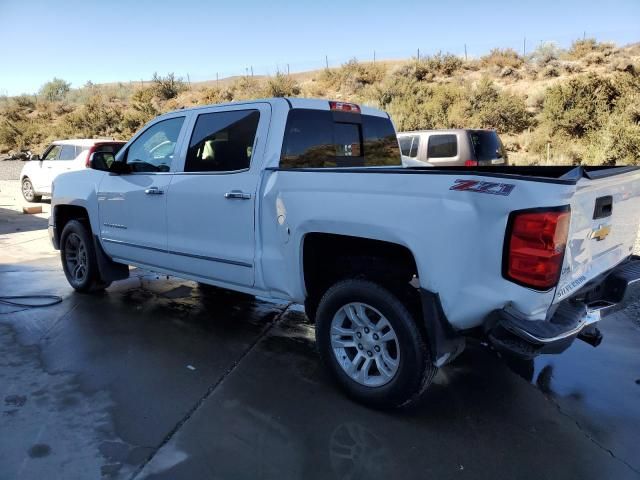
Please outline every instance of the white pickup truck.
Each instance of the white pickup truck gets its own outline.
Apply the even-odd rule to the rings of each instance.
[[[145,126],[112,158],[104,152],[93,153],[91,169],[63,174],[55,180],[49,229],[53,245],[60,249],[63,268],[71,287],[83,292],[105,289],[112,281],[127,277],[131,265],[253,295],[304,303],[308,317],[315,321],[317,349],[330,371],[349,395],[370,405],[386,407],[411,403],[429,384],[438,368],[456,358],[469,336],[481,336],[502,351],[525,357],[564,351],[576,337],[597,345],[602,337],[593,324],[624,303],[640,283],[640,259],[631,255],[640,220],[640,170],[633,167],[486,167],[402,168],[397,138],[390,117],[382,111],[341,102],[282,98],[185,109],[162,115]]]

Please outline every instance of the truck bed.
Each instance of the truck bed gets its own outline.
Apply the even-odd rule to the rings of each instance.
[[[626,173],[640,169],[640,166],[622,166],[618,167],[604,166],[505,166],[468,167],[462,166],[439,167],[359,167],[337,168],[299,168],[295,171],[360,173],[429,174],[427,175],[450,174],[455,173],[468,176],[480,175],[484,177],[505,178],[511,178],[522,180],[574,185],[582,178],[597,179]],[[269,168],[266,170],[278,170],[285,171],[290,169],[278,168]]]

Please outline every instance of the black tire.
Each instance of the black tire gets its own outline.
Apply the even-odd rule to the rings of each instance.
[[[97,262],[95,249],[90,232],[84,224],[76,220],[70,220],[64,227],[61,235],[60,244],[61,259],[64,272],[68,282],[76,291],[84,293],[101,291],[108,287],[111,282],[106,282],[101,278]],[[79,262],[83,264],[82,268],[76,268]],[[75,268],[73,258],[76,257]]]
[[[202,294],[208,297],[218,297],[227,299],[231,300],[242,301],[246,301],[255,299],[254,295],[227,289],[203,283],[198,282],[198,287]]]
[[[367,280],[357,279],[348,279],[339,282],[331,287],[320,300],[316,316],[316,342],[321,358],[339,384],[349,396],[366,405],[378,408],[391,408],[405,406],[415,401],[431,382],[438,369],[431,363],[427,344],[414,318],[398,297],[379,284]],[[395,332],[397,339],[399,361],[397,369],[391,380],[380,386],[368,386],[357,382],[348,375],[338,361],[331,344],[331,325],[334,317],[343,306],[354,302],[362,303],[373,307],[384,316]]]
[[[31,181],[27,176],[22,181],[21,190],[23,197],[26,201],[31,203],[36,202],[41,202],[42,196],[36,194],[33,185]]]

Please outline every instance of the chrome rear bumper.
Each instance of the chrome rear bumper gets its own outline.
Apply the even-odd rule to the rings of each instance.
[[[598,284],[561,303],[546,321],[532,321],[520,317],[515,313],[506,309],[493,311],[485,321],[485,332],[494,346],[501,350],[506,350],[516,355],[530,358],[539,354],[552,353],[560,353],[570,346],[576,337],[583,335],[588,342],[595,346],[600,342],[592,339],[600,333],[592,327],[603,318],[626,306],[630,300],[640,294],[640,257],[632,256],[626,261],[609,271]]]

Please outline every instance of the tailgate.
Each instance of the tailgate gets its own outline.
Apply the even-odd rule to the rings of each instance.
[[[640,221],[640,170],[615,174],[615,169],[611,169],[614,175],[603,176],[604,171],[590,178],[582,178],[577,182],[575,195],[570,199],[571,215],[571,223],[561,276],[555,295],[554,303],[568,297],[589,281],[612,268],[631,255],[637,238]]]

